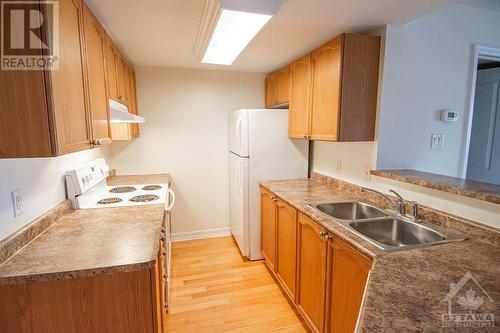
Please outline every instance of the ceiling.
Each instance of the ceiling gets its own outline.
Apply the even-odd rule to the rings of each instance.
[[[192,53],[200,23],[205,0],[86,0],[107,31],[134,65],[213,69],[268,73],[288,63],[338,34],[342,32],[366,32],[387,24],[402,24],[452,2],[451,0],[286,0],[279,11],[259,33],[231,66],[201,64]],[[498,0],[483,0],[487,2]]]

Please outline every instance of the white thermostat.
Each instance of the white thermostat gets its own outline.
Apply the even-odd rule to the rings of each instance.
[[[445,122],[457,122],[459,118],[459,113],[455,111],[445,110],[444,109],[441,113],[441,120]]]

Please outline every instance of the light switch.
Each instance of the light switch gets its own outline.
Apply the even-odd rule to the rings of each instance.
[[[431,149],[438,150],[442,150],[444,147],[444,134],[440,134],[434,133],[431,136]]]

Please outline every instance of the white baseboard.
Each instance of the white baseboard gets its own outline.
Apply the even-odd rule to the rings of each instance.
[[[173,242],[180,241],[198,239],[216,237],[227,236],[231,236],[231,231],[229,227],[225,228],[220,228],[204,230],[203,231],[183,232],[173,233],[171,238]]]

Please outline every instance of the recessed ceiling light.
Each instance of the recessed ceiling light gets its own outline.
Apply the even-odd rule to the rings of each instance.
[[[256,35],[279,9],[282,1],[270,0],[207,0],[205,5],[204,12],[194,51],[196,56],[202,63],[226,65],[231,65],[234,61]]]

